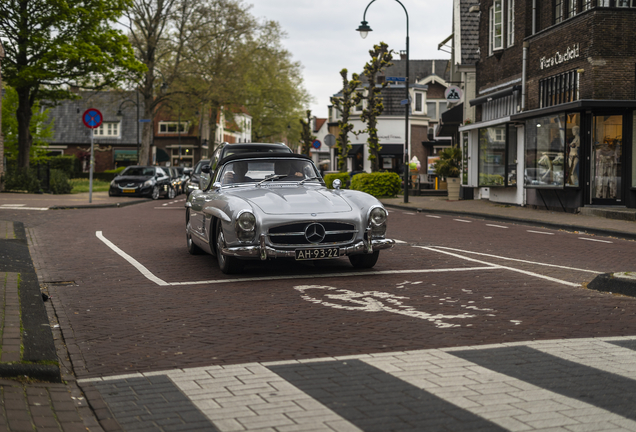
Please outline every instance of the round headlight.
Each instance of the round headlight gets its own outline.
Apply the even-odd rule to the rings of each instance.
[[[253,231],[255,227],[256,223],[256,219],[254,215],[250,212],[243,212],[238,216],[237,220],[237,224],[240,229],[244,231]]]
[[[145,181],[143,185],[147,187],[148,186],[152,186],[154,182],[154,180],[152,179],[148,179],[150,180]]]
[[[373,225],[378,226],[379,226],[385,223],[387,218],[387,214],[386,210],[380,207],[376,207],[371,211],[370,216],[370,220]]]

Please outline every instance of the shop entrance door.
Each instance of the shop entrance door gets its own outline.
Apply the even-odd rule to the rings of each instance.
[[[613,115],[605,116],[601,115],[593,117],[591,160],[591,204],[606,205],[615,205],[620,204],[622,196],[622,149],[623,115]]]

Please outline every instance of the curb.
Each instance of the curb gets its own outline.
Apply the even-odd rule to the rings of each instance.
[[[587,288],[603,292],[618,293],[636,298],[636,273],[629,274],[625,272],[623,273],[608,273],[599,275],[592,280],[587,286]]]
[[[56,205],[49,207],[49,210],[65,210],[76,209],[99,208],[116,208],[125,207],[150,201],[153,201],[150,199],[143,200],[137,200],[130,202],[120,202],[109,204],[96,204],[74,205],[65,206],[63,205]]]
[[[480,219],[487,219],[496,221],[523,224],[532,226],[583,232],[588,234],[615,237],[630,240],[636,240],[636,233],[628,233],[620,231],[604,229],[598,229],[574,225],[546,222],[533,219],[516,218],[489,214],[485,213],[479,213],[458,211],[430,209],[411,207],[402,205],[382,203],[386,207],[404,210],[431,213],[440,214],[469,216]]]
[[[42,381],[57,383],[62,383],[60,368],[58,366],[54,365],[22,364],[18,363],[16,364],[0,364],[0,377],[5,378],[15,378],[25,376]]]

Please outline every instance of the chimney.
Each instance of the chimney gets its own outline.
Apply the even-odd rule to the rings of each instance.
[[[401,60],[405,60],[406,58],[406,51],[404,50],[400,50],[400,58]]]

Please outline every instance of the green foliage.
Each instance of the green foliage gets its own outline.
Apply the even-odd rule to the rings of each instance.
[[[63,170],[55,169],[51,169],[50,172],[49,189],[52,194],[67,194],[71,193],[72,187],[69,178]]]
[[[76,156],[72,155],[64,156],[59,156],[51,157],[49,161],[49,165],[51,170],[60,170],[65,174],[67,178],[73,178],[81,172],[81,162]]]
[[[336,178],[341,180],[341,189],[348,189],[349,187],[350,177],[349,173],[345,172],[343,173],[333,173],[325,175],[324,178],[327,188],[333,189],[333,182]]]
[[[365,192],[376,197],[394,197],[401,191],[401,180],[398,174],[391,172],[375,172],[373,173],[363,173],[353,176],[351,180],[351,189]]]
[[[67,85],[72,84],[87,88],[100,88],[111,86],[125,78],[139,77],[145,68],[135,57],[127,37],[112,25],[132,3],[132,0],[46,0],[36,1],[14,0],[1,0],[0,5],[0,35],[7,55],[2,63],[4,80],[17,91],[18,99],[18,166],[27,167],[29,163],[30,149],[32,142],[30,130],[33,105],[38,101],[46,100],[54,103],[61,100],[76,98]]]
[[[307,120],[300,119],[300,123],[302,128],[301,137],[301,153],[308,156],[313,142],[317,137],[311,134],[311,110],[306,111]]]
[[[442,150],[439,154],[440,159],[435,163],[434,167],[436,174],[445,178],[452,177],[459,177],[462,157],[462,153],[460,147],[450,147]]]
[[[331,102],[335,108],[339,111],[341,116],[338,120],[339,134],[336,141],[336,148],[338,151],[338,170],[342,172],[346,172],[346,164],[347,156],[352,147],[349,141],[348,134],[353,131],[354,125],[349,122],[352,107],[358,104],[361,100],[356,90],[360,85],[359,75],[355,73],[352,74],[351,80],[347,79],[348,70],[345,68],[340,71],[343,85],[342,92],[342,97],[332,97]]]
[[[124,166],[122,166],[112,170],[105,170],[104,173],[117,175],[121,173],[126,167]]]
[[[72,187],[71,193],[75,194],[80,193],[84,193],[89,192],[89,179],[75,178],[77,179],[71,179],[70,183]],[[93,179],[93,192],[107,192],[110,187],[110,181],[106,181],[97,179]]]
[[[500,175],[493,174],[479,173],[479,186],[504,186],[504,177]]]
[[[23,191],[31,193],[37,193],[41,191],[40,183],[34,170],[30,168],[21,168],[11,167],[4,174],[2,181],[4,184],[4,189],[8,191]]]
[[[361,120],[368,125],[364,131],[369,135],[367,140],[369,153],[368,159],[371,161],[371,166],[372,172],[377,172],[380,168],[379,154],[381,147],[377,133],[377,119],[383,112],[384,108],[381,96],[381,89],[388,85],[386,81],[378,85],[376,77],[380,73],[387,67],[392,65],[392,50],[389,50],[386,43],[382,42],[378,45],[374,45],[373,50],[368,51],[372,59],[365,64],[363,75],[368,79],[368,88],[364,91],[358,91],[358,98],[367,100],[366,106],[361,115]]]
[[[18,108],[18,96],[16,90],[12,87],[7,85],[2,88],[6,91],[2,100],[2,132],[4,136],[4,153],[9,161],[17,161],[18,155],[18,122],[16,113]],[[32,145],[30,149],[30,160],[37,162],[47,158],[47,153],[48,141],[53,135],[53,122],[48,119],[49,109],[41,109],[40,101],[35,102],[31,110],[31,120],[29,128],[32,139]]]

